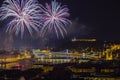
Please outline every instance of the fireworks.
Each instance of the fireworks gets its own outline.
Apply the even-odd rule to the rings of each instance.
[[[62,36],[63,37],[64,37],[64,33],[68,33],[67,32],[65,27],[69,25],[70,23],[71,25],[71,21],[68,19],[66,18],[69,17],[69,12],[68,14],[69,9],[65,6],[63,6],[59,3],[55,1],[53,1],[52,0],[51,5],[46,3],[46,7],[43,7],[42,5],[43,12],[43,16],[44,24],[41,30],[41,35],[44,35],[47,31],[51,31],[52,33],[54,30],[58,38],[60,33]]]
[[[40,32],[41,37],[42,36],[47,32],[55,32],[58,38],[60,33],[62,37],[64,37],[64,33],[67,33],[66,29],[67,28],[65,27],[72,23],[71,22],[68,18],[69,16],[69,12],[68,14],[69,9],[65,6],[63,6],[59,3],[55,1],[55,0],[50,3],[52,4],[46,4],[46,7],[45,7],[40,4],[35,0],[5,0],[1,8],[0,9],[0,20],[6,20],[6,18],[9,22],[7,27],[6,32],[13,32],[17,35],[19,35],[20,34],[22,38],[26,30],[30,33],[31,37],[33,33],[33,29],[34,30],[37,32],[41,31]]]
[[[6,32],[15,32],[15,33],[17,36],[20,32],[21,36],[22,37],[25,31],[26,28],[30,34],[31,36],[34,28],[35,31],[39,31],[39,29],[37,28],[39,28],[41,24],[39,20],[41,19],[39,17],[42,15],[40,14],[41,12],[38,2],[35,0],[5,0],[1,8],[0,9],[0,20],[3,20],[8,19],[8,20],[12,18],[11,22],[10,20],[6,30]]]

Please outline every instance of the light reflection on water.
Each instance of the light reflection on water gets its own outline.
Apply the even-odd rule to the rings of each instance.
[[[97,80],[95,79],[99,80],[97,79],[102,80],[120,80],[120,78],[115,78],[99,77],[83,77],[79,74],[77,74],[77,75],[71,72],[67,69],[68,67],[69,66],[65,67],[62,67],[62,68],[58,66],[59,67],[54,69],[54,67],[52,66],[48,66],[38,65],[32,66],[32,69],[26,70],[24,68],[23,72],[20,68],[20,71],[19,68],[12,68],[16,65],[18,65],[18,63],[16,62],[13,63],[1,64],[0,67],[1,65],[0,74],[0,80],[47,80],[45,79],[50,80],[48,79],[52,80],[50,79],[57,80],[55,79],[60,80],[69,80],[78,79],[83,80],[81,79],[86,80]],[[3,70],[2,71],[3,67],[7,69],[8,70]],[[28,66],[29,66],[29,64],[25,64]]]
[[[20,80],[25,80],[24,76],[23,76],[18,79]]]
[[[65,70],[61,69],[57,70],[57,69],[50,72],[45,72],[41,69],[35,69],[31,70],[33,69],[24,71],[16,70],[9,70],[11,71],[7,70],[9,71],[4,71],[0,70],[0,80],[52,80],[50,79],[55,80],[76,80],[74,79],[83,80],[120,80],[120,78],[115,78],[101,77],[82,77],[81,75],[77,74],[77,75],[70,72],[64,69]]]
[[[0,80],[51,80],[51,77],[50,79],[46,78],[43,76],[39,77],[41,76],[37,75],[33,77],[28,79],[28,78],[23,77],[25,76],[21,76],[17,78],[13,78],[5,76],[4,77],[0,77]],[[120,80],[120,78],[115,78],[101,77],[80,77],[80,74],[79,77],[75,78],[77,77],[72,78],[74,77],[68,79],[66,78],[66,80],[77,80],[75,79],[79,80],[77,79],[82,80]],[[65,79],[65,78],[61,79],[63,78],[59,79],[58,77],[58,79],[56,78],[52,78],[56,80],[57,79],[57,80],[61,80]]]

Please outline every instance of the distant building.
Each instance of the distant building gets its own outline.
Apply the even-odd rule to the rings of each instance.
[[[103,48],[103,46],[104,42],[99,40],[93,39],[95,38],[91,39],[93,38],[89,39],[79,39],[73,38],[69,44],[67,44],[69,45],[65,47],[68,47],[72,49],[88,48],[86,47],[90,48],[99,49]]]
[[[73,38],[72,41],[73,42],[79,41],[84,42],[94,42],[98,40],[94,39],[79,39]]]

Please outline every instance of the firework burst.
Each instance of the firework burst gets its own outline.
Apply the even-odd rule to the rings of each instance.
[[[41,15],[41,10],[39,9],[41,9],[37,1],[38,0],[5,0],[3,3],[2,7],[0,9],[0,20],[4,20],[6,19],[8,20],[12,18],[11,22],[10,20],[7,27],[6,32],[13,32],[17,35],[20,34],[22,38],[23,36],[23,35],[25,31],[25,30],[29,30],[28,31],[32,37],[33,30],[37,31],[37,32],[39,31],[39,27],[41,27],[40,17],[42,14]]]
[[[50,31],[51,32],[55,32],[57,36],[58,38],[60,33],[62,37],[64,37],[64,33],[68,33],[67,32],[65,27],[70,25],[71,23],[71,22],[68,18],[70,14],[68,13],[69,9],[65,6],[62,6],[61,3],[59,3],[54,0],[54,1],[51,2],[51,4],[47,4],[46,2],[46,7],[41,6],[43,13],[43,19],[44,23],[42,28],[40,32],[42,33],[39,33],[43,36],[46,32]]]

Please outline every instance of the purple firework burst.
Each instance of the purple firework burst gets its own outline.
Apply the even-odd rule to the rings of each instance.
[[[61,3],[59,3],[54,0],[54,1],[51,2],[51,4],[46,3],[46,7],[43,7],[41,4],[41,7],[43,11],[43,19],[44,23],[42,28],[40,32],[42,33],[39,33],[43,36],[46,32],[50,31],[53,32],[53,30],[56,34],[58,38],[60,33],[61,35],[64,39],[64,33],[68,33],[67,32],[65,27],[70,25],[71,23],[71,22],[68,18],[70,14],[68,13],[69,9],[64,5],[61,5]]]
[[[26,28],[30,34],[31,36],[33,32],[33,30],[34,30],[38,32],[40,30],[37,28],[41,27],[41,24],[39,20],[40,20],[40,18],[41,14],[42,16],[41,12],[40,8],[41,9],[37,0],[5,0],[3,3],[2,7],[0,9],[0,20],[3,20],[8,19],[12,17],[12,18],[11,22],[10,20],[7,27],[6,32],[15,32],[16,36],[17,34],[18,36],[19,32],[22,38],[25,31]]]

